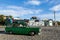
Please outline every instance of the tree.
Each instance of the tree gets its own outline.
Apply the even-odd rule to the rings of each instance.
[[[4,26],[5,22],[5,18],[8,17],[12,18],[11,14],[10,16],[8,16],[0,15],[0,24],[2,25],[3,24]]]
[[[3,21],[4,21],[4,15],[0,15],[0,22]]]
[[[0,15],[0,24],[4,24],[5,18],[4,20],[4,15]]]
[[[10,15],[9,16],[10,18],[14,18]]]
[[[60,22],[58,21],[57,20],[57,24],[60,25]]]
[[[34,16],[30,18],[33,19],[33,20],[38,18]]]

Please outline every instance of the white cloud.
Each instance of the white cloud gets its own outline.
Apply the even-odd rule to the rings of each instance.
[[[47,2],[50,0],[45,0]]]
[[[17,16],[17,15],[16,11],[12,10],[0,10],[0,14],[7,15]],[[18,16],[19,16],[19,15],[18,14]]]
[[[40,1],[36,0],[28,0],[30,1],[26,2],[27,4],[34,5],[40,5],[42,3]]]
[[[41,18],[41,19],[45,19],[45,18],[49,19],[53,19],[54,21],[54,14],[52,13],[48,13],[50,14],[42,14],[37,16]],[[55,14],[56,16],[56,21],[60,21],[60,12]]]
[[[11,15],[15,17],[19,17],[27,14],[37,14],[43,11],[40,9],[34,10],[36,9],[29,9],[19,6],[6,6],[4,10],[3,7],[1,11],[0,9],[0,14],[9,15]]]
[[[60,11],[60,4],[55,6],[54,5],[51,9],[50,7],[50,10],[55,11]]]
[[[53,5],[51,4],[57,5],[55,4],[60,4],[60,0],[50,0],[49,3],[49,4]]]

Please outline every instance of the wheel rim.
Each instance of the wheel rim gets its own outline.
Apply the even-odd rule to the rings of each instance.
[[[9,33],[12,34],[12,32]]]
[[[32,36],[36,33],[33,32],[31,32],[30,35]]]

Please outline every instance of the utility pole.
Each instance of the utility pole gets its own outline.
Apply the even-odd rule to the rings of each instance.
[[[55,14],[56,12],[54,10],[54,23],[56,20],[56,15]]]
[[[54,26],[57,26],[58,25],[56,21],[56,11],[54,11]]]

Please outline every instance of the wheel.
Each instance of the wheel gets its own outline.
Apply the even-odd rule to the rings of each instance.
[[[35,34],[35,32],[30,32],[29,34],[32,36],[36,35]]]
[[[6,34],[10,34],[10,32],[6,31],[5,32]]]
[[[7,32],[5,31],[6,34],[12,34],[12,32]]]
[[[11,34],[12,34],[12,32],[8,32]]]

